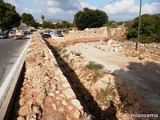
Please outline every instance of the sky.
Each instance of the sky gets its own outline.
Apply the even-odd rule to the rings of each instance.
[[[121,21],[125,21],[133,19],[138,16],[139,12],[139,4],[140,0],[3,0],[6,2],[16,6],[16,8],[17,12],[21,15],[23,13],[31,13],[34,17],[36,20],[40,20],[41,15],[45,15],[45,19],[59,19],[68,21],[72,21],[75,13],[81,10],[83,10],[84,7],[87,7],[93,9],[97,9],[105,11],[109,17],[109,20]],[[160,0],[142,0],[142,14],[155,14],[160,13]]]

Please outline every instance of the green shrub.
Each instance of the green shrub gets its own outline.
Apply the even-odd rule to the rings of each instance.
[[[93,70],[99,70],[104,68],[104,66],[100,64],[98,64],[94,62],[89,62],[86,66],[88,69]]]
[[[110,92],[111,92],[109,88],[106,87],[105,89],[101,89],[98,91],[97,89],[96,94],[96,98],[102,102],[100,103],[104,103],[102,104],[108,106],[109,104],[109,100],[110,100],[109,96]]]
[[[104,70],[101,70],[105,67],[103,65],[92,62],[89,62],[85,67],[90,70],[91,70],[91,74],[92,73],[87,80],[90,81],[94,82],[94,83],[98,80],[104,76],[105,72]]]
[[[134,28],[130,28],[126,34],[126,35],[128,39],[132,38],[136,38],[138,33],[136,29]]]
[[[141,22],[140,37],[139,42],[146,43],[155,42],[159,43],[160,41],[160,16],[158,15],[152,15],[144,14],[146,15],[142,15],[141,18]],[[138,34],[138,30],[139,18],[134,19],[132,22],[130,22],[126,35],[127,38],[133,40],[131,39],[137,38]]]
[[[110,21],[106,23],[103,25],[111,28],[116,28],[118,25],[119,24],[114,21]]]

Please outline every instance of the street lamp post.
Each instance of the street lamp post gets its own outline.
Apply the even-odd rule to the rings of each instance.
[[[138,42],[140,37],[140,33],[141,23],[141,10],[142,4],[142,0],[140,0],[140,4],[139,15],[139,19],[138,32],[138,37],[136,41],[136,48],[135,48],[137,51],[138,47]]]

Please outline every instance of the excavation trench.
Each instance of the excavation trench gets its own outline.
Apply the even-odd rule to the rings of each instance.
[[[24,78],[26,70],[26,63],[24,62],[21,72],[19,76],[18,81],[16,87],[12,96],[12,98],[10,102],[10,107],[9,107],[5,117],[6,120],[15,120],[17,117],[17,110],[20,106],[19,107],[19,102],[18,102],[20,98],[21,91],[20,90],[22,87],[23,81],[24,83]]]
[[[60,55],[55,47],[49,44],[49,43],[46,39],[45,41],[46,43],[48,47],[49,47],[53,54],[60,68],[64,75],[67,79],[71,86],[71,87],[76,95],[77,99],[80,101],[82,106],[83,106],[85,114],[86,112],[88,116],[89,114],[93,120],[117,120],[116,115],[116,110],[115,106],[114,106],[112,101],[110,101],[110,106],[104,111],[99,107],[97,103],[94,99],[90,93],[80,81],[79,77],[77,75],[74,71],[68,64]]]

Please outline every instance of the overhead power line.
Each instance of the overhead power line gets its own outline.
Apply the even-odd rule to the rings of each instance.
[[[112,0],[112,1],[103,5],[98,7],[97,9],[101,8],[105,6],[114,2],[116,1],[114,0]]]
[[[112,0],[111,2],[105,3],[105,4],[100,6],[94,9],[98,9],[103,7],[116,1],[117,0]],[[70,16],[68,19],[72,18],[74,16]]]

